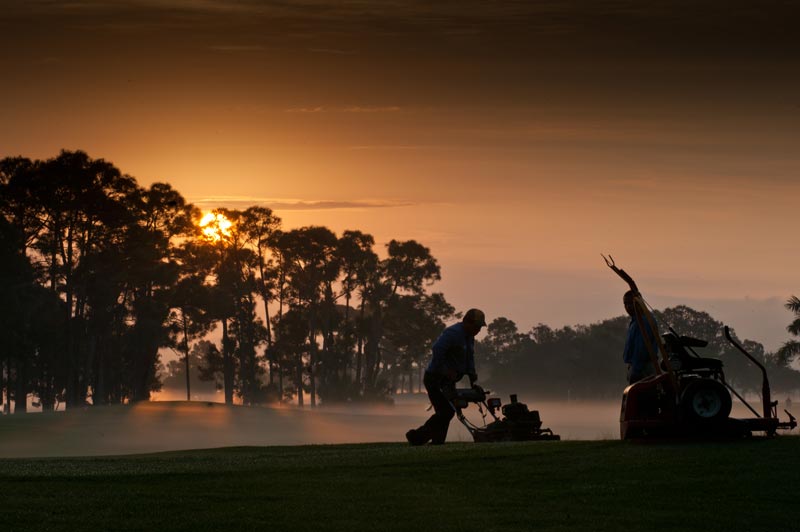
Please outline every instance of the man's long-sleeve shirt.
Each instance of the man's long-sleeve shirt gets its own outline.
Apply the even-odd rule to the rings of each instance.
[[[645,337],[643,336],[636,319],[631,319],[623,353],[623,361],[631,366],[631,373],[639,375],[651,361],[650,353],[645,343]],[[654,353],[658,353],[658,343],[650,328],[649,323],[645,320],[644,325],[647,330],[646,335],[652,342],[652,348]]]
[[[474,349],[474,337],[466,334],[463,324],[460,322],[445,329],[433,345],[432,350],[432,358],[427,368],[428,372],[444,376],[448,376],[455,372],[457,381],[464,375],[475,374]]]

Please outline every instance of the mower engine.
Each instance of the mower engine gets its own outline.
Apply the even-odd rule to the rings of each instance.
[[[488,392],[477,386],[467,389],[456,389],[453,397],[450,401],[460,422],[465,426],[476,442],[555,440],[560,440],[560,436],[553,433],[551,429],[542,427],[542,423],[538,410],[529,410],[527,405],[518,401],[516,394],[510,395],[510,403],[503,405],[499,397],[487,397]],[[479,426],[472,423],[464,416],[462,409],[466,408],[470,403],[475,403],[481,413],[484,420],[483,425]],[[490,422],[486,423],[487,413],[493,418]],[[497,416],[498,409],[502,414],[502,419]]]

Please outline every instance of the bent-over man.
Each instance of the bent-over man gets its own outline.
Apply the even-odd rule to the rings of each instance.
[[[455,388],[455,383],[465,375],[469,377],[470,385],[474,385],[477,380],[474,357],[474,338],[486,324],[484,312],[474,308],[467,311],[461,322],[446,328],[432,346],[432,358],[425,372],[423,381],[435,413],[420,428],[408,430],[406,437],[411,445],[423,445],[429,441],[433,444],[443,444],[446,438],[450,422],[455,412],[446,395]]]

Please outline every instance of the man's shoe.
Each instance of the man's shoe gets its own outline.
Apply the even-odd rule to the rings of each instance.
[[[410,430],[406,432],[405,436],[410,445],[417,446],[424,445],[425,441],[422,441],[421,437],[418,433],[418,431],[414,429],[410,429]]]

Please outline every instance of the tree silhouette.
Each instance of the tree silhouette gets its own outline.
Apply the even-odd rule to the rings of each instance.
[[[441,293],[419,295],[415,294],[393,296],[387,305],[385,316],[384,367],[389,373],[391,380],[390,390],[405,389],[413,393],[413,376],[417,375],[417,386],[420,391],[421,372],[429,357],[430,347],[445,327],[445,322],[455,316],[455,309],[446,301]],[[407,380],[407,387],[402,384],[402,379]],[[398,387],[398,378],[401,383]]]
[[[519,334],[518,328],[515,322],[504,317],[498,317],[488,324],[487,329],[487,335],[482,344],[485,348],[485,355],[489,362],[498,365],[503,365],[507,363],[507,356],[516,350],[516,344],[520,342],[523,336]]]
[[[155,373],[158,362],[158,349],[167,343],[165,320],[168,313],[165,300],[175,281],[175,266],[170,256],[171,239],[185,233],[189,224],[189,208],[178,193],[167,184],[155,184],[149,189],[140,188],[133,179],[101,159],[91,159],[83,152],[63,152],[53,159],[32,162],[21,158],[4,159],[0,164],[3,191],[2,212],[4,219],[22,229],[17,249],[30,261],[37,285],[48,289],[53,296],[47,305],[38,304],[38,312],[50,326],[49,340],[37,349],[30,362],[37,379],[31,383],[45,409],[51,409],[57,400],[64,399],[68,407],[84,404],[88,399],[97,404],[115,401],[148,399],[150,390],[159,386]],[[54,319],[54,310],[63,313],[60,320]]]
[[[304,317],[307,324],[309,388],[311,406],[316,406],[316,370],[320,361],[317,334],[322,334],[324,355],[330,342],[329,333],[330,322],[332,318],[332,283],[338,277],[339,263],[336,255],[337,243],[336,235],[326,227],[312,226],[293,230],[282,234],[280,246],[283,252],[288,281],[288,294],[293,309]],[[298,400],[302,404],[302,386],[299,386]]]
[[[256,302],[254,297],[261,292],[257,276],[260,266],[259,256],[249,245],[246,225],[242,223],[243,213],[237,210],[219,209],[215,211],[232,225],[217,231],[218,240],[207,241],[207,245],[216,251],[217,260],[214,271],[215,283],[213,292],[214,308],[212,312],[222,324],[223,340],[222,344],[225,397],[227,403],[232,402],[234,392],[240,396],[245,404],[256,403],[261,394],[259,376],[263,371],[260,366],[259,346],[266,341],[266,329],[255,313]]]
[[[435,258],[430,254],[430,250],[413,240],[403,242],[392,240],[387,244],[388,257],[379,262],[374,270],[368,272],[363,293],[368,311],[365,351],[364,390],[365,396],[381,396],[388,383],[379,380],[380,372],[383,362],[382,343],[386,323],[385,315],[390,305],[400,303],[399,295],[415,295],[420,296],[425,293],[425,287],[440,279],[440,268]]]
[[[36,308],[36,286],[33,268],[21,252],[23,233],[4,219],[0,219],[0,308],[0,333],[4,337],[5,348],[0,363],[0,375],[5,374],[8,379],[0,384],[0,397],[5,391],[6,399],[15,399],[15,413],[24,413],[27,408],[27,397],[29,389],[32,360],[35,353],[35,336],[38,332],[34,312]]]
[[[275,362],[271,354],[272,338],[269,305],[276,297],[279,269],[271,255],[274,248],[281,221],[270,209],[262,207],[250,207],[243,212],[240,221],[241,229],[254,252],[257,260],[257,275],[255,281],[258,293],[262,300],[265,318],[267,355],[269,366],[270,385],[273,383],[273,376],[275,369]]]
[[[777,352],[777,360],[783,365],[788,366],[800,353],[800,341],[794,340],[787,340]],[[795,318],[786,328],[789,333],[794,336],[800,337],[800,299],[796,296],[791,296],[785,304],[785,308],[793,313]]]
[[[209,227],[198,228],[202,214],[166,182],[142,187],[110,163],[78,151],[63,151],[49,160],[8,157],[0,160],[0,329],[6,341],[0,355],[0,388],[4,411],[26,412],[29,396],[44,409],[148,400],[152,391],[181,379],[189,398],[198,378],[215,381],[224,391],[225,401],[248,404],[295,398],[300,405],[325,401],[385,400],[387,394],[417,389],[434,340],[450,320],[460,317],[442,294],[429,290],[441,277],[440,266],[427,247],[413,240],[388,242],[383,259],[374,251],[375,238],[358,230],[345,230],[340,237],[321,225],[281,231],[280,220],[269,208],[254,206],[243,211],[218,208]],[[541,323],[522,334],[514,322],[501,316],[489,324],[487,337],[475,346],[481,379],[501,388],[525,386],[544,396],[577,398],[617,397],[624,381],[620,356],[628,319],[620,317],[593,324],[553,329]],[[729,380],[745,390],[759,386],[751,364],[724,341],[721,324],[705,313],[680,305],[655,314],[663,328],[672,323],[680,333],[709,340],[708,354],[722,358]],[[759,343],[743,340],[743,345],[766,364],[778,387],[797,387],[800,379],[789,364],[800,351],[800,342],[789,340],[778,353],[767,353]],[[179,360],[161,364],[160,353],[169,347],[179,354]],[[210,343],[207,334],[219,324],[222,337],[220,346]],[[792,296],[786,307],[800,316],[800,301]],[[800,334],[800,317],[788,327],[792,335]]]

